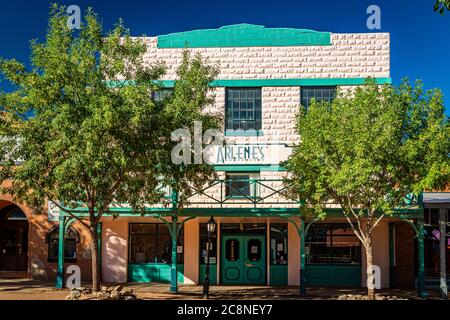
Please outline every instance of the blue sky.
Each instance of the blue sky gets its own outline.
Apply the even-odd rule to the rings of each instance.
[[[83,10],[90,6],[101,16],[105,30],[110,30],[120,16],[134,35],[156,35],[202,28],[214,28],[235,23],[250,23],[274,27],[308,28],[320,31],[343,32],[374,32],[366,28],[366,21],[369,15],[365,11],[370,4],[378,5],[381,9],[381,32],[389,32],[391,36],[391,76],[395,84],[399,83],[401,78],[422,79],[427,88],[439,87],[444,91],[447,112],[450,116],[450,12],[443,16],[433,12],[434,0],[331,0],[311,1],[299,0],[287,1],[281,0],[247,1],[243,0],[207,1],[172,0],[168,1],[141,1],[137,0],[117,1],[98,0],[94,1],[71,0],[58,2],[67,5],[76,4]],[[15,58],[28,64],[30,54],[29,41],[34,38],[43,40],[46,30],[50,1],[0,0],[0,56],[7,58]],[[6,83],[1,81],[0,87],[7,90]]]

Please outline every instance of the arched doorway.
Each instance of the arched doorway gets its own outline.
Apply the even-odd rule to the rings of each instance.
[[[25,214],[18,206],[10,202],[4,201],[0,201],[0,271],[27,271],[28,259],[28,231],[29,225]]]

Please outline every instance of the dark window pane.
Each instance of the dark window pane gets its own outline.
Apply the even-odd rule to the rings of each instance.
[[[172,239],[168,228],[165,224],[159,223],[146,223],[142,224],[130,224],[130,242],[129,255],[130,263],[140,264],[151,263],[165,263],[170,264],[172,260]],[[177,263],[183,263],[184,257],[184,252],[183,243],[184,239],[183,234],[183,227],[177,240],[177,246],[176,250],[177,254]]]
[[[239,240],[235,239],[228,239],[226,242],[225,248],[226,248],[225,256],[228,261],[235,261],[239,260],[239,254],[240,256],[239,247]]]
[[[64,259],[70,261],[75,261],[77,257],[77,249],[78,235],[75,230],[70,226],[66,233],[64,243]],[[59,244],[59,228],[54,228],[48,236],[48,260],[53,262],[58,260]]]
[[[286,265],[288,261],[287,259],[288,257],[287,253],[288,245],[287,247],[288,242],[287,233],[287,224],[270,224],[270,248],[271,264],[275,265],[282,264]]]
[[[333,87],[301,87],[301,93],[300,91],[301,99],[301,103],[303,107],[308,108],[312,99],[314,98],[316,102],[322,102],[320,101],[331,102],[336,96],[336,87],[332,86]]]
[[[240,129],[245,130],[251,129],[252,130],[257,130],[261,129],[261,88],[226,88],[226,103],[225,118],[226,129],[231,129],[236,130]]]
[[[203,224],[200,224],[200,263],[202,264],[206,264],[207,262],[207,253],[208,245],[207,247],[208,239],[207,226],[205,223],[201,223]],[[210,258],[210,264],[217,264],[217,232],[215,232],[212,236],[211,240],[210,253],[209,252]]]
[[[171,97],[173,93],[173,89],[171,88],[163,88],[153,93],[153,99],[154,101],[159,102],[170,98]]]
[[[250,190],[249,175],[227,175],[226,178],[226,195],[227,197],[238,196],[250,196]]]
[[[360,264],[361,258],[361,245],[359,240],[353,232],[352,228],[347,224],[330,224],[324,223],[322,224],[314,224],[309,230],[306,239],[307,263],[316,264],[325,264],[329,263],[336,264]]]

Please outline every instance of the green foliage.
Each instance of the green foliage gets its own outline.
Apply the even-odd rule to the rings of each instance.
[[[81,203],[89,208],[91,225],[97,223],[113,201],[121,203],[129,203],[136,212],[143,212],[144,204],[160,202],[163,195],[159,187],[164,183],[170,183],[182,193],[189,193],[187,180],[199,185],[214,177],[211,167],[206,165],[193,165],[188,168],[174,167],[171,161],[170,152],[174,144],[169,133],[177,128],[192,127],[194,120],[202,121],[204,129],[219,127],[219,119],[203,111],[211,101],[207,85],[217,74],[216,69],[205,64],[200,56],[190,57],[186,50],[179,70],[173,97],[163,102],[154,102],[151,98],[151,93],[161,89],[157,84],[165,72],[165,66],[160,63],[149,65],[144,62],[145,44],[141,38],[133,38],[120,20],[112,31],[104,35],[98,17],[91,9],[87,10],[80,30],[70,30],[66,23],[65,8],[54,5],[52,9],[45,43],[32,42],[31,70],[27,70],[23,64],[13,60],[0,59],[0,72],[17,87],[13,93],[0,93],[0,104],[3,108],[0,114],[1,145],[3,164],[0,171],[1,181],[12,180],[11,186],[4,184],[3,192],[12,193],[17,199],[40,208],[47,199],[60,202],[68,207]],[[108,85],[108,80],[123,80],[114,88]],[[22,162],[16,166],[17,158]]]
[[[292,175],[288,182],[292,183],[291,192],[307,202],[304,211],[324,217],[323,204],[329,202],[339,204],[349,216],[356,217],[374,218],[376,213],[392,214],[395,208],[401,206],[405,195],[444,187],[450,180],[450,125],[445,115],[441,92],[437,90],[424,92],[419,81],[414,87],[405,81],[398,89],[391,86],[379,86],[369,79],[364,86],[357,88],[355,92],[340,92],[332,104],[313,102],[307,111],[301,107],[297,120],[297,130],[302,140],[285,165]],[[376,223],[369,221],[369,226],[374,227]]]
[[[435,0],[434,11],[439,11],[440,14],[443,15],[445,11],[446,10],[450,10],[450,0]]]

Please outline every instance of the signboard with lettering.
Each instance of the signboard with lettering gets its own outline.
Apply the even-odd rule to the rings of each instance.
[[[227,144],[223,146],[212,146],[208,155],[210,160],[210,163],[218,165],[245,164],[250,164],[259,165],[278,164],[283,161],[287,160],[292,151],[291,148],[283,144]]]

